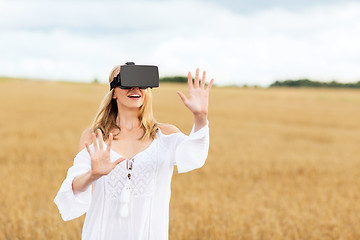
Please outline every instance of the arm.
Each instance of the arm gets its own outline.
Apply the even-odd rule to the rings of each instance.
[[[74,178],[73,182],[72,183],[72,188],[75,195],[81,192],[87,191],[86,190],[91,184],[98,179],[91,173],[91,170],[90,170],[85,173]]]
[[[209,93],[214,81],[213,78],[205,89],[205,81],[206,71],[203,72],[203,76],[200,83],[199,76],[199,70],[197,67],[195,78],[193,84],[191,73],[188,73],[188,82],[189,96],[187,97],[181,92],[177,92],[186,107],[193,113],[194,119],[194,124],[191,132],[189,136],[182,134],[179,135],[175,145],[174,158],[174,162],[177,166],[179,173],[187,172],[202,167],[205,163],[208,154],[209,146],[209,132],[207,116],[208,114]]]
[[[72,182],[72,188],[75,195],[80,192],[84,192],[92,183],[93,181],[98,180],[92,175],[91,170],[89,170],[83,174],[76,177],[74,179]],[[92,140],[91,137],[91,130],[92,129],[88,128],[82,134],[79,145],[79,152],[86,147],[86,144],[90,144]]]
[[[205,163],[208,154],[209,144],[209,135],[208,120],[205,126],[195,132],[195,124],[194,124],[190,134],[188,135],[183,134],[179,129],[172,125],[168,124],[160,124],[159,127],[161,131],[161,135],[160,136],[165,145],[166,148],[170,150],[171,154],[171,159],[170,161],[171,165],[177,165],[177,169],[178,173],[183,173],[191,171],[195,169],[201,168]]]
[[[75,157],[73,166],[69,168],[67,175],[60,188],[54,200],[54,201],[58,208],[64,221],[67,221],[78,217],[85,213],[89,209],[92,197],[92,183],[97,179],[104,175],[108,174],[117,164],[124,160],[122,157],[113,162],[110,159],[110,151],[112,139],[112,135],[110,135],[110,142],[108,147],[105,151],[103,148],[103,141],[101,131],[99,133],[99,141],[97,144],[95,133],[90,134],[93,144],[90,149],[88,140],[87,131],[90,133],[90,129],[86,130],[81,138],[79,148],[80,150],[84,143],[86,148],[82,149]]]
[[[74,159],[74,163],[68,170],[66,177],[63,182],[54,200],[64,221],[72,220],[82,215],[89,209],[92,197],[92,186],[90,185],[82,191],[75,194],[72,188],[72,183],[75,177],[79,176],[88,172],[91,168],[90,158],[85,149],[78,153]]]
[[[209,132],[208,121],[206,121],[205,126],[195,132],[196,125],[194,124],[191,132],[188,137],[186,134],[180,136],[176,145],[174,153],[174,159],[177,166],[178,173],[183,173],[191,171],[200,168],[204,165],[208,155],[209,145]]]

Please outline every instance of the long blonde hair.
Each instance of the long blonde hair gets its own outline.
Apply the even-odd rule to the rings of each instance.
[[[113,92],[115,88],[106,94],[102,101],[91,128],[93,132],[97,133],[96,129],[100,129],[102,132],[105,140],[109,139],[109,134],[113,129],[117,129],[121,131],[120,127],[116,124],[116,120],[118,113],[118,109],[116,99],[113,99]],[[155,120],[152,109],[152,96],[151,91],[148,87],[144,92],[146,92],[144,96],[144,101],[140,109],[138,118],[140,122],[140,126],[144,131],[144,135],[140,139],[142,140],[150,138],[156,138],[156,133],[158,128],[158,124]],[[113,79],[120,71],[120,65],[113,68],[109,76],[109,84]],[[117,139],[117,134],[113,136],[116,141]]]

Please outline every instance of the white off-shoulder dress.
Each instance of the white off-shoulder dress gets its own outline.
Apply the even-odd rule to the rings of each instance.
[[[130,190],[130,199],[128,205],[128,217],[123,217],[120,213],[121,205],[120,198],[121,192],[128,180],[127,176],[126,161],[121,162],[107,175],[100,178],[94,182],[84,191],[74,195],[72,188],[72,182],[75,177],[91,170],[91,160],[86,148],[79,152],[74,159],[74,163],[69,169],[65,178],[54,200],[64,221],[72,220],[86,213],[85,221],[83,226],[82,235],[82,240],[167,240],[169,229],[169,206],[171,191],[171,182],[174,165],[177,165],[178,173],[184,173],[202,167],[208,155],[209,143],[209,130],[208,122],[206,126],[195,132],[193,127],[189,136],[182,133],[177,133],[166,135],[158,129],[157,136],[147,148],[134,156],[134,163],[131,171]],[[111,149],[111,162],[122,156]],[[93,145],[89,146],[93,150]]]

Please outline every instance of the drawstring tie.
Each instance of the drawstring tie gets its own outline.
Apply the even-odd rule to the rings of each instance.
[[[131,176],[131,171],[133,168],[134,160],[133,158],[131,159],[126,160],[126,168],[128,172],[127,175],[127,180],[124,187],[121,192],[120,199],[120,213],[121,217],[128,217],[129,213],[129,205],[131,190],[130,186]]]

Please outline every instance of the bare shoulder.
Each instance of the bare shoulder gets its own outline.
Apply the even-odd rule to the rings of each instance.
[[[85,143],[89,144],[89,146],[92,142],[92,132],[91,128],[88,128],[84,130],[80,138],[79,148],[79,152],[83,149],[85,148]]]
[[[181,131],[175,126],[171,124],[169,124],[159,123],[159,127],[162,133],[166,135],[169,135],[175,133],[181,133]]]

